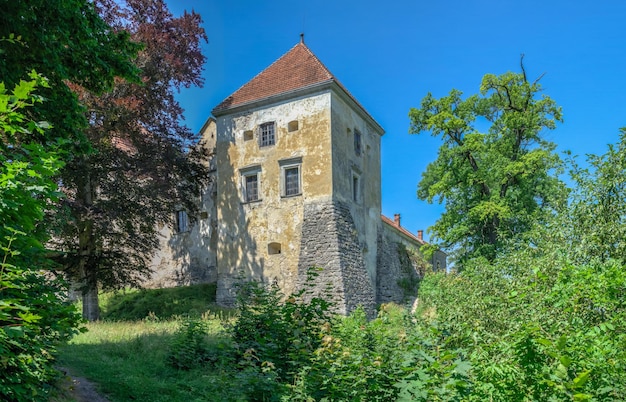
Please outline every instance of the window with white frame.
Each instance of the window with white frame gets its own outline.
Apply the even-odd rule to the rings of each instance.
[[[259,146],[261,147],[270,146],[275,144],[276,137],[275,132],[275,122],[268,122],[260,125],[259,130]]]
[[[302,194],[301,185],[301,172],[302,158],[293,158],[288,160],[284,160],[279,162],[281,169],[281,195],[285,197],[296,196]]]
[[[261,177],[261,167],[257,165],[240,170],[241,175],[242,197],[244,202],[253,202],[261,200],[260,193]]]
[[[178,233],[188,232],[189,228],[189,221],[187,212],[183,210],[178,210],[176,214],[176,229]]]

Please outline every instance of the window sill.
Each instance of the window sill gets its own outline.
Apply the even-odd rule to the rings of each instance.
[[[281,199],[288,198],[292,198],[300,196],[302,196],[302,195],[301,191],[300,193],[288,195],[281,195]]]
[[[260,203],[264,200],[261,199],[257,199],[259,200],[246,201],[242,201],[241,204],[246,205],[251,205],[255,204]]]

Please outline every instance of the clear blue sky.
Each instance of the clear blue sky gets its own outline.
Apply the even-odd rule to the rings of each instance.
[[[175,15],[193,9],[202,15],[209,42],[203,47],[207,59],[204,88],[185,90],[179,96],[189,126],[196,131],[200,129],[213,107],[299,42],[299,34],[304,31],[306,44],[387,131],[382,140],[382,213],[390,217],[401,212],[403,226],[413,232],[430,227],[437,219],[443,208],[416,199],[416,187],[427,164],[435,159],[439,142],[428,134],[408,135],[408,110],[417,106],[428,91],[440,98],[456,87],[467,95],[477,93],[482,76],[487,73],[501,74],[507,71],[519,71],[520,54],[525,53],[525,67],[530,80],[546,73],[541,81],[545,92],[563,107],[564,123],[546,135],[559,145],[559,151],[570,150],[575,154],[605,153],[607,144],[617,142],[619,128],[626,125],[626,0],[583,1],[579,0],[481,0],[415,1],[325,0],[168,0],[169,7]]]

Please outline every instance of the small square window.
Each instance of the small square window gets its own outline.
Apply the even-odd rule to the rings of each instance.
[[[187,212],[183,210],[178,210],[176,216],[176,229],[178,233],[181,233],[189,231],[188,230],[189,223],[188,216]]]
[[[275,122],[269,122],[260,125],[259,140],[259,146],[261,147],[274,145],[276,136],[275,135]]]
[[[355,155],[360,156],[362,152],[362,136],[360,131],[356,129],[354,131],[354,145]]]

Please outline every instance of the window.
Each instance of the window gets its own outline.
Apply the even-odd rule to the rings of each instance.
[[[178,233],[188,232],[188,217],[187,212],[183,210],[178,210],[176,216],[176,228]]]
[[[288,132],[290,132],[297,131],[299,128],[299,124],[297,120],[293,120],[295,121],[290,121],[288,124]]]
[[[295,195],[300,193],[299,167],[293,167],[285,168],[284,172],[285,176],[285,195],[289,196],[290,195]]]
[[[244,141],[248,141],[253,139],[253,131],[251,130],[247,130],[243,132]]]
[[[281,254],[281,244],[279,243],[273,242],[268,244],[268,254],[270,255]]]
[[[359,203],[360,201],[360,194],[361,196],[360,187],[360,178],[358,174],[353,172],[352,177],[352,197],[353,201]]]
[[[362,152],[362,136],[359,130],[355,129],[354,132],[354,145],[355,155],[360,156]]]
[[[281,178],[282,196],[288,197],[302,194],[301,193],[301,157],[282,161],[279,162],[281,168]]]
[[[242,193],[244,202],[253,202],[261,200],[260,195],[260,178],[261,168],[257,165],[258,166],[249,167],[241,170],[242,182]]]
[[[260,125],[259,142],[259,146],[261,147],[273,145],[275,144],[275,122],[269,122]]]
[[[258,175],[249,175],[245,176],[245,202],[257,201],[259,199],[258,188]]]

